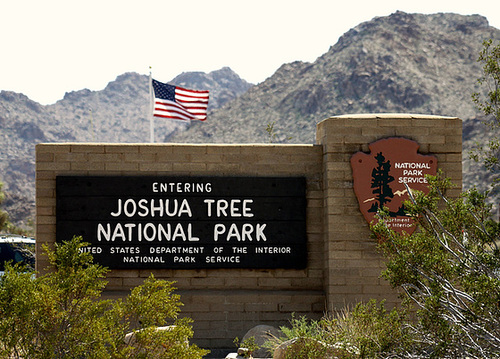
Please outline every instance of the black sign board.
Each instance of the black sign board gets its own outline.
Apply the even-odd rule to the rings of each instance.
[[[56,180],[56,215],[57,219],[56,238],[58,243],[80,234],[90,245],[85,249],[92,253],[96,262],[113,269],[156,268],[192,269],[205,268],[305,268],[307,263],[305,178],[299,177],[130,177],[58,176]]]

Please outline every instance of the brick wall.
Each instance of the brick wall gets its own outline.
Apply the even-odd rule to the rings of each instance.
[[[121,296],[135,286],[140,285],[152,272],[156,278],[174,280],[185,305],[182,309],[182,314],[193,318],[197,343],[204,347],[231,347],[235,336],[241,337],[251,328],[259,323],[286,324],[292,313],[320,316],[325,308],[325,298],[323,288],[322,201],[321,168],[322,164],[321,147],[310,145],[240,145],[92,144],[67,143],[63,144],[41,144],[37,146],[37,246],[39,251],[42,244],[55,242],[55,179],[57,175],[146,175],[283,176],[306,176],[307,204],[308,268],[303,270],[273,270],[213,269],[187,270],[114,270],[108,276],[107,296]],[[47,265],[46,259],[39,256],[37,260],[38,270],[43,270]]]
[[[84,144],[80,143],[40,144],[36,146],[36,207],[37,269],[43,272],[47,265],[46,257],[40,256],[42,244],[52,244],[55,240],[56,214],[55,181],[56,175],[101,176],[129,175],[204,176],[302,176],[306,177],[308,265],[304,270],[277,269],[113,270],[108,276],[107,297],[121,297],[152,273],[158,278],[175,281],[183,303],[182,314],[194,318],[195,341],[198,345],[208,348],[233,347],[232,340],[237,336],[241,338],[247,330],[258,324],[282,325],[287,323],[292,313],[318,319],[326,309],[335,310],[360,300],[387,298],[392,305],[397,302],[396,293],[379,277],[383,262],[369,236],[368,225],[361,214],[353,190],[349,158],[359,150],[368,151],[368,144],[380,138],[395,136],[402,136],[419,142],[421,153],[432,153],[438,157],[439,166],[456,184],[461,184],[461,123],[460,119],[411,115],[335,116],[318,124],[317,145],[192,145],[170,144]]]
[[[462,126],[461,119],[435,116],[394,114],[379,114],[377,115],[348,115],[332,117],[319,123],[317,131],[317,142],[323,146],[323,161],[325,248],[325,293],[328,299],[328,310],[334,310],[343,307],[346,303],[350,304],[371,299],[385,299],[389,305],[395,305],[398,301],[397,294],[386,281],[380,278],[380,273],[384,266],[383,258],[377,253],[374,241],[370,239],[369,226],[359,210],[358,204],[353,188],[353,181],[349,158],[358,151],[369,152],[368,145],[382,138],[393,137],[405,137],[420,144],[419,153],[432,154],[438,158],[438,166],[458,187],[449,194],[454,197],[460,192],[462,177]]]

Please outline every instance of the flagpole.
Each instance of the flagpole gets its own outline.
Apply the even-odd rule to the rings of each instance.
[[[152,76],[151,67],[150,65],[149,80],[149,86],[150,106],[149,110],[150,122],[150,143],[154,143],[154,118],[153,114],[154,100],[152,85]]]

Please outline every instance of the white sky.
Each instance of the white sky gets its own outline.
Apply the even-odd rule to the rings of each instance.
[[[452,12],[465,15],[476,14],[486,16],[493,27],[500,28],[500,0],[459,1],[455,0],[301,0],[254,0],[250,1],[232,0],[116,0],[0,0],[0,89],[23,93],[32,99],[43,104],[49,104],[63,98],[64,93],[83,89],[100,90],[119,75],[132,71],[147,75],[151,65],[154,78],[165,83],[182,72],[193,71],[209,72],[228,66],[244,79],[252,83],[262,82],[276,71],[282,64],[298,60],[311,62],[323,54],[347,31],[360,23],[378,16],[385,16],[399,10],[411,13],[423,13]]]

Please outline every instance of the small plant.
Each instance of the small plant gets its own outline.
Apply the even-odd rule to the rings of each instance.
[[[246,358],[253,358],[252,355],[255,351],[259,349],[259,346],[256,344],[255,337],[252,336],[244,340],[240,343],[240,341],[238,337],[235,338],[233,342],[236,346],[238,349],[238,355],[240,355]]]
[[[278,138],[276,131],[274,127],[275,125],[275,121],[267,123],[266,131],[268,134],[268,142],[270,143],[274,143]],[[286,141],[288,141],[292,139],[294,137],[286,137]]]
[[[268,133],[268,139],[269,143],[273,143],[276,140],[277,136],[274,127],[275,123],[274,121],[267,124],[266,132]]]
[[[8,213],[0,209],[0,232],[9,224]],[[5,196],[2,190],[3,184],[4,183],[0,182],[0,203],[1,205],[5,198]]]

